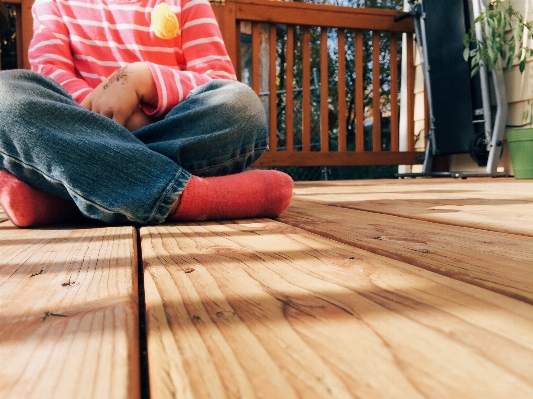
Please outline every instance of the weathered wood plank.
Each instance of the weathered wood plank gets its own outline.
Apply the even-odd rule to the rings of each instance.
[[[148,227],[141,230],[147,312],[151,393],[153,398],[216,398],[235,397],[258,398],[350,398],[354,397],[465,398],[530,398],[533,393],[533,307],[522,302],[344,244],[272,220],[256,220],[233,223],[210,223]]]
[[[409,219],[400,217],[300,201],[293,201],[289,209],[279,220],[317,234],[337,240],[371,252],[408,263],[462,281],[482,287],[533,304],[533,237],[527,237],[510,234]]]
[[[444,179],[369,180],[349,181],[309,182],[296,184],[294,198],[306,201],[316,202],[349,208],[436,222],[516,234],[533,235],[533,182],[512,179],[476,178],[469,178],[465,180]]]
[[[137,262],[135,246],[135,231],[131,227],[77,228],[18,229],[8,221],[0,224],[0,356],[2,364],[0,371],[0,397],[4,399],[43,398],[139,398],[139,379]]]

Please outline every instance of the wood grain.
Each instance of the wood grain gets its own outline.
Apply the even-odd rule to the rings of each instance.
[[[18,229],[8,221],[0,224],[0,348],[0,398],[5,399],[42,398],[139,398],[138,300],[137,287],[137,263],[135,247],[135,233],[132,227],[84,228],[64,227],[40,229]]]
[[[0,222],[6,221],[8,219],[6,214],[5,214],[4,210],[1,205],[0,208]]]
[[[254,220],[235,223],[209,223],[148,227],[141,229],[147,309],[151,394],[154,399],[165,398],[382,398],[499,398],[503,397],[530,398],[533,394],[533,307],[519,301],[344,244],[272,220]]]
[[[529,181],[500,178],[469,178],[465,180],[443,179],[373,180],[296,183],[294,199],[380,213],[406,217],[415,219],[509,233],[533,236],[533,184]]]
[[[331,206],[294,200],[289,209],[279,220],[317,234],[393,259],[399,260],[443,275],[488,289],[533,304],[533,237],[526,237],[465,227],[442,224]]]

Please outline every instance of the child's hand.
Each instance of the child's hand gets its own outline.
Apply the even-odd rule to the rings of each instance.
[[[98,86],[82,101],[81,105],[87,109],[112,119],[125,127],[127,122],[138,109],[141,102],[153,105],[157,102],[157,92],[148,65],[141,63],[134,63],[126,66],[116,71],[107,79]],[[139,118],[135,117],[135,121],[139,121]]]
[[[142,109],[138,109],[127,119],[124,126],[131,132],[135,131],[152,123],[153,123],[153,119],[146,115],[146,114]]]

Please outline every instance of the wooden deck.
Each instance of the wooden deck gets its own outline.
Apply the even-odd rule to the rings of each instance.
[[[134,398],[142,397],[161,398],[267,398],[533,398],[533,182],[510,179],[419,179],[297,183],[293,204],[279,220],[266,219],[161,225],[136,229],[132,226],[108,227],[93,224],[22,230],[5,221],[0,224],[0,398]]]

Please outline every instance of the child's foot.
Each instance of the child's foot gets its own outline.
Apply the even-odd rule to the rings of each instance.
[[[81,216],[81,213],[74,203],[64,199],[42,191],[31,186],[4,170],[0,170],[0,202],[6,214],[13,224],[19,227],[31,227],[64,222]]]
[[[283,213],[289,205],[292,197],[293,182],[290,176],[282,172],[271,170],[254,170],[226,176],[202,178],[193,176],[183,192],[177,210],[169,215],[168,219],[176,221],[193,221],[271,217],[277,217]]]

